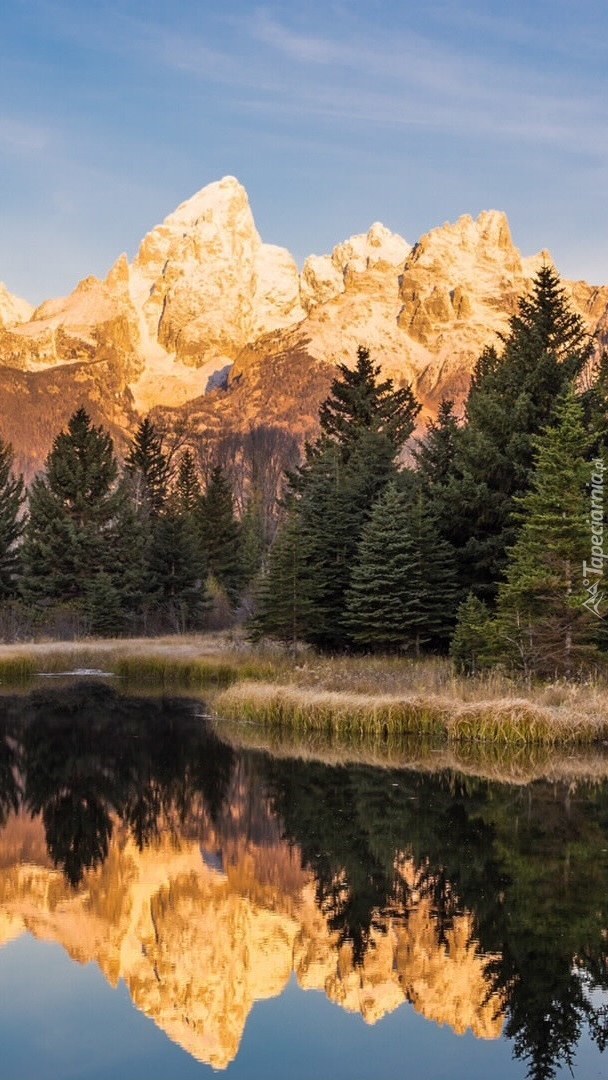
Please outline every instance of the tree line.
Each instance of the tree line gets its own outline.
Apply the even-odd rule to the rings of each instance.
[[[264,457],[265,469],[258,460],[259,484],[256,476],[249,484],[250,499],[242,515],[238,515],[228,468],[205,457],[206,471],[189,445],[180,446],[175,454],[159,429],[148,416],[140,422],[121,468],[110,435],[80,408],[56,437],[42,472],[34,479],[26,496],[22,478],[13,476],[11,448],[3,443],[0,448],[0,593],[6,630],[37,630],[106,634],[181,632],[212,626],[214,619],[230,619],[256,573],[273,525],[268,507],[268,472],[276,473],[277,446],[261,432],[256,432],[257,456],[241,441],[241,459],[250,463]],[[289,438],[281,448],[291,450]]]
[[[608,436],[607,365],[594,359],[594,347],[552,268],[542,266],[511,320],[500,349],[486,348],[475,366],[462,418],[447,399],[421,438],[413,438],[421,407],[411,389],[384,378],[364,347],[359,348],[354,369],[341,363],[319,415],[320,434],[299,459],[295,439],[279,429],[261,428],[224,438],[221,461],[189,444],[171,448],[150,418],[141,421],[121,469],[109,437],[81,408],[56,438],[43,471],[31,484],[24,514],[24,483],[13,475],[10,446],[0,446],[0,593],[4,603],[19,604],[42,620],[67,607],[94,633],[197,629],[207,624],[212,607],[248,615],[251,635],[330,650],[400,652],[417,656],[451,651],[459,668],[470,673],[497,662],[535,675],[571,674],[601,662],[607,641],[602,617],[603,453]]]
[[[422,438],[413,441],[413,465],[403,464],[403,445],[413,434],[420,407],[411,392],[381,378],[366,349],[360,348],[354,371],[342,365],[320,412],[320,437],[306,451],[305,461],[290,477],[284,525],[271,552],[259,592],[256,630],[292,642],[302,640],[323,649],[358,649],[414,655],[451,652],[460,669],[470,673],[495,663],[533,675],[570,675],[601,663],[606,641],[601,602],[602,551],[597,548],[604,518],[597,482],[608,435],[606,358],[598,360],[580,317],[572,312],[555,270],[544,265],[535,276],[530,294],[522,298],[498,349],[486,348],[474,369],[463,417],[457,417],[452,401],[444,400]]]

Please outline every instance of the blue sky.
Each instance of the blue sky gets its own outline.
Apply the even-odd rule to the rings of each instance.
[[[507,211],[515,240],[527,255],[548,246],[564,275],[608,283],[608,6],[604,0],[419,1],[304,0],[263,4],[210,0],[97,0],[6,0],[0,33],[0,281],[33,301],[68,291],[86,273],[104,274],[121,250],[133,255],[142,236],[180,202],[211,181],[232,173],[246,185],[263,239],[285,245],[301,260],[380,220],[413,241],[430,228],[465,213],[493,207]]]

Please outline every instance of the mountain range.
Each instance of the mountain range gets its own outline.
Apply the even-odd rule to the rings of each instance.
[[[120,450],[141,416],[157,410],[169,424],[187,419],[193,430],[211,435],[263,424],[283,425],[303,438],[315,431],[318,405],[327,392],[336,362],[354,363],[359,344],[369,348],[372,357],[399,386],[409,382],[423,405],[423,416],[432,415],[444,395],[462,402],[474,363],[484,347],[498,340],[538,267],[552,258],[546,251],[525,259],[514,245],[506,215],[492,210],[437,227],[412,245],[379,223],[336,246],[331,254],[309,256],[300,270],[288,250],[261,241],[245,189],[234,177],[226,177],[200,190],[145,236],[133,261],[121,254],[104,279],[85,277],[69,296],[46,301],[35,309],[0,285],[0,434],[14,445],[17,466],[30,475],[42,466],[54,436],[77,406],[85,404],[95,421],[111,429]],[[563,280],[569,301],[601,344],[608,340],[608,287]]]
[[[25,813],[12,815],[0,835],[0,948],[24,935],[60,945],[76,964],[96,963],[112,987],[123,980],[135,1006],[195,1059],[223,1070],[236,1058],[249,1015],[256,1002],[280,996],[294,977],[301,989],[319,991],[340,1008],[373,1024],[408,1002],[426,1019],[481,1039],[498,1039],[503,1028],[503,1003],[486,973],[487,960],[476,941],[474,916],[465,910],[454,916],[451,927],[440,930],[430,896],[420,896],[409,910],[375,918],[370,947],[359,966],[349,942],[342,942],[318,904],[313,875],[302,867],[302,852],[282,837],[280,823],[269,818],[267,800],[240,778],[234,788],[230,814],[220,826],[212,826],[202,810],[190,828],[159,840],[143,851],[117,826],[104,865],[88,873],[82,885],[73,890],[48,858],[42,820]],[[399,873],[415,894],[420,869],[405,855],[400,858]],[[258,843],[233,836],[235,821],[245,821],[262,839]]]

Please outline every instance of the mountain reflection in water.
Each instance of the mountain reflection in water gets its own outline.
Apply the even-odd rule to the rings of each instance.
[[[571,1061],[583,1032],[603,1051],[608,1035],[608,1015],[597,990],[608,990],[608,786],[537,783],[520,787],[457,776],[276,758],[258,751],[235,751],[185,702],[123,697],[106,684],[84,684],[1,700],[0,755],[0,944],[25,933],[60,943],[75,961],[95,961],[113,986],[123,978],[135,1004],[191,1055],[220,1069],[235,1058],[254,1001],[279,996],[294,973],[302,988],[322,990],[333,1002],[373,1023],[407,1001],[430,1020],[488,1040],[506,1034],[531,1078],[546,1080]]]

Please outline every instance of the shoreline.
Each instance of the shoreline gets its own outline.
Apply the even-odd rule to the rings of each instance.
[[[443,744],[564,747],[608,745],[608,683],[569,684],[562,682],[525,686],[501,675],[474,679],[456,676],[448,659],[414,660],[390,657],[321,657],[307,651],[295,660],[277,648],[249,646],[236,636],[218,633],[151,638],[95,639],[67,642],[52,641],[0,645],[0,693],[43,674],[66,674],[95,669],[121,677],[125,686],[145,686],[187,693],[206,691],[217,720],[246,721],[263,731],[316,732],[385,742],[394,736],[431,736]]]

